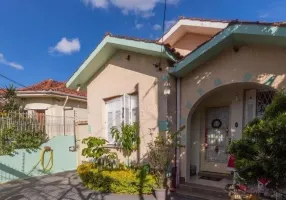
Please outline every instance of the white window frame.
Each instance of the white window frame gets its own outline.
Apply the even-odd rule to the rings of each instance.
[[[121,126],[122,122],[126,124],[127,122],[127,117],[126,112],[125,114],[127,108],[129,108],[128,114],[129,118],[129,124],[136,122],[138,118],[138,94],[134,94],[130,95],[128,94],[124,94],[121,96],[117,97],[110,100],[105,101],[105,112],[106,118],[105,116],[106,132],[106,138],[109,144],[113,144],[114,142],[115,141],[110,141],[109,122],[109,118],[108,113],[110,112],[109,109],[109,104],[113,104],[111,103],[118,101],[120,98],[120,106],[119,104],[120,109],[121,121],[119,126]],[[112,127],[116,126],[116,111],[118,111],[119,110],[114,107],[113,107],[111,112],[113,113],[112,116],[113,124],[112,122]],[[133,113],[132,113],[134,108],[137,109],[136,118],[137,119],[133,119]],[[136,98],[135,101],[137,103],[134,103],[134,98]],[[112,105],[110,106],[115,106],[115,103]]]

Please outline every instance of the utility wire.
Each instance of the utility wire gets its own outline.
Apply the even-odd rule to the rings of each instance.
[[[167,4],[167,0],[164,0],[164,5],[163,14],[162,27],[162,31],[161,44],[162,42],[161,47],[161,53],[160,60],[159,64],[161,65],[162,58],[164,50],[163,38],[165,33],[165,26],[166,16]]]
[[[165,0],[164,3],[163,17],[162,28],[162,40],[163,42],[163,38],[165,33],[165,26],[166,16],[167,4],[167,0]]]
[[[15,84],[20,86],[26,88],[26,86],[8,77],[0,73],[0,76],[5,79],[9,81],[14,83]]]

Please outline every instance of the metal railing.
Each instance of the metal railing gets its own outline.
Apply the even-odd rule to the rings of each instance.
[[[46,133],[49,138],[59,135],[74,135],[75,129],[75,124],[76,120],[75,117],[69,117],[45,115],[44,113],[32,113],[34,114],[28,113],[0,113],[0,130],[2,130],[6,128],[13,128],[18,131],[31,131],[35,130],[38,131],[42,131]]]

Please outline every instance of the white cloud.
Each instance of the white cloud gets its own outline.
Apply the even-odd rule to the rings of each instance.
[[[162,25],[156,24],[154,26],[153,24],[153,29],[157,31],[157,30],[161,30],[162,27],[160,26]]]
[[[174,20],[167,20],[165,23],[165,31],[167,31],[178,21]]]
[[[139,23],[135,25],[135,28],[138,30],[144,27],[144,24],[139,24]]]
[[[57,44],[55,47],[51,47],[49,48],[49,52],[53,53],[54,52],[62,53],[63,54],[67,54],[69,55],[75,52],[79,52],[80,50],[80,42],[78,38],[70,39],[65,38],[67,37],[63,37]]]
[[[87,5],[89,5],[94,8],[107,8],[109,3],[108,0],[81,0]]]
[[[151,17],[155,15],[153,11],[157,4],[160,3],[164,3],[164,0],[83,0],[83,1],[86,5],[90,5],[94,8],[107,8],[110,4],[122,10],[122,13],[125,15],[129,14],[130,12],[134,14],[139,15],[145,18]],[[167,0],[167,4],[173,5],[177,5],[178,4],[180,0]]]
[[[286,1],[284,0],[279,0],[275,1],[268,1],[266,6],[265,9],[261,10],[257,13],[259,18],[269,21],[285,21],[286,15],[285,8],[286,10]]]
[[[23,66],[17,63],[8,61],[4,56],[4,54],[0,53],[0,64],[3,64],[19,70],[23,70],[24,68]]]
[[[259,15],[259,18],[266,18],[270,15],[268,13],[264,13],[264,14]]]

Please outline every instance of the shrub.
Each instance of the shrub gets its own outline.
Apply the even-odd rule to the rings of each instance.
[[[92,158],[94,163],[95,165],[96,163],[97,168],[104,169],[112,169],[118,166],[118,157],[116,153],[114,152],[110,152],[112,151],[104,146],[107,144],[107,140],[103,139],[104,138],[93,137],[89,137],[84,139],[83,139],[82,143],[87,145],[87,148],[84,148],[82,151],[82,155],[86,157],[87,158]]]
[[[90,189],[95,190],[99,192],[106,192],[124,194],[152,194],[152,189],[155,183],[154,177],[150,175],[147,175],[143,177],[139,175],[137,171],[128,169],[124,170],[125,169],[109,170],[99,170],[95,168],[93,164],[83,164],[78,167],[77,171],[81,179],[86,186]]]
[[[155,140],[149,143],[148,144],[148,151],[146,155],[147,160],[150,167],[151,168],[156,179],[156,186],[158,189],[162,189],[167,188],[168,176],[169,171],[171,164],[172,166],[172,161],[174,158],[174,153],[175,148],[184,147],[184,146],[179,144],[178,141],[179,136],[183,130],[184,130],[185,126],[182,126],[179,130],[175,132],[169,131],[164,135],[158,134],[158,135]]]
[[[267,186],[276,190],[286,185],[286,112],[286,93],[282,91],[277,93],[271,104],[267,107],[264,115],[262,119],[256,119],[246,126],[243,132],[243,137],[239,140],[232,143],[229,148],[229,152],[235,156],[236,160],[236,167],[239,172],[240,177],[247,183],[257,183],[257,179],[264,178],[272,181]]]

